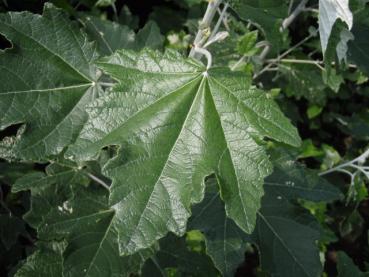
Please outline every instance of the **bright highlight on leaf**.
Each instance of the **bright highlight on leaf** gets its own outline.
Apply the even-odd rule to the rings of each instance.
[[[328,42],[333,26],[337,19],[340,19],[347,24],[348,28],[351,29],[353,24],[353,16],[350,10],[349,5],[349,0],[319,0],[319,26],[320,38],[323,54],[327,48]]]
[[[167,51],[164,55],[147,49],[139,53],[122,50],[98,63],[99,67],[118,81],[112,92],[87,107],[89,119],[75,144],[67,150],[66,157],[82,161],[96,158],[102,148],[111,145],[120,145],[119,154],[105,166],[103,172],[113,180],[109,203],[116,211],[114,223],[119,227],[119,245],[122,254],[128,254],[149,246],[169,231],[179,235],[184,235],[191,205],[202,200],[204,188],[204,177],[215,173],[220,185],[221,196],[225,203],[228,215],[246,232],[251,232],[255,226],[256,212],[260,206],[260,198],[263,194],[262,181],[271,171],[271,165],[260,142],[265,137],[296,146],[300,143],[297,131],[282,114],[275,103],[261,91],[250,85],[250,81],[240,73],[233,73],[226,69],[210,69],[205,76],[203,66],[193,60],[185,59],[175,52]]]

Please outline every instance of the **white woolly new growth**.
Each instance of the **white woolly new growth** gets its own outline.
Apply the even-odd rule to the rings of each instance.
[[[369,181],[369,166],[364,165],[366,161],[369,157],[369,147],[365,152],[356,158],[352,160],[337,166],[319,174],[320,176],[328,174],[334,172],[341,172],[346,174],[349,175],[351,179],[351,184],[350,182],[351,187],[350,192],[349,190],[349,197],[353,196],[351,194],[356,192],[353,188],[355,181],[355,177],[360,174],[363,174]]]
[[[212,44],[216,42],[222,41],[228,37],[229,35],[230,34],[226,31],[222,31],[217,33],[216,34],[216,35],[208,40],[204,46],[202,47],[205,48],[206,48]]]
[[[209,70],[207,69],[211,68],[212,62],[212,56],[210,52],[206,49],[197,47],[196,45],[194,48],[194,52],[199,53],[203,55],[207,58],[207,65],[206,69]]]

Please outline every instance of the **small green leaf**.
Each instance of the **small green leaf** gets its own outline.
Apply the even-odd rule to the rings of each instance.
[[[237,44],[237,49],[238,53],[242,55],[249,56],[255,55],[258,51],[258,48],[255,47],[258,35],[258,31],[253,31],[247,33],[239,39],[238,43]]]
[[[321,157],[325,155],[324,151],[316,147],[311,139],[307,139],[303,141],[302,146],[300,150],[301,153],[299,154],[298,158],[302,158],[317,157]]]
[[[199,229],[204,233],[207,251],[216,266],[224,276],[233,276],[237,267],[244,259],[244,253],[247,243],[254,243],[258,246],[262,270],[268,271],[273,276],[284,276],[288,277],[303,276],[319,276],[322,270],[322,266],[319,259],[319,250],[315,242],[320,238],[320,229],[313,217],[303,209],[293,204],[296,198],[306,198],[316,201],[337,199],[340,195],[334,187],[328,184],[320,184],[322,178],[310,179],[305,177],[304,169],[289,163],[285,157],[275,160],[276,164],[283,163],[282,168],[276,174],[269,177],[265,187],[266,193],[263,198],[262,207],[258,214],[257,226],[251,235],[245,234],[233,221],[226,216],[225,210],[216,188],[217,184],[215,178],[210,178],[207,183],[208,190],[203,202],[194,207],[193,215],[188,226],[193,229]],[[294,186],[285,182],[286,178],[291,179],[296,182]],[[287,187],[291,188],[291,193],[287,193]],[[288,176],[290,173],[293,177]]]
[[[323,107],[315,105],[312,105],[311,107],[310,105],[307,111],[307,115],[309,119],[312,119],[316,117],[320,114],[321,114],[321,113],[323,109]]]

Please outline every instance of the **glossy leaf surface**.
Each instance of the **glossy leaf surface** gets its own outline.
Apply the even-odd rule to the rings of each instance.
[[[267,98],[263,92],[250,85],[250,80],[240,73],[233,73],[226,69],[213,69],[206,72],[203,66],[193,60],[183,59],[177,52],[167,51],[164,55],[157,52],[146,50],[139,53],[128,51],[119,51],[114,55],[99,62],[99,67],[118,81],[111,94],[88,106],[89,120],[76,142],[66,153],[67,158],[83,161],[96,158],[102,148],[111,145],[121,146],[118,155],[108,163],[103,170],[106,175],[113,180],[109,202],[116,211],[116,216],[125,215],[124,221],[117,223],[125,226],[119,236],[121,253],[131,253],[151,245],[156,240],[170,231],[180,235],[184,233],[187,219],[190,215],[190,205],[202,200],[204,188],[203,179],[214,172],[219,180],[222,198],[226,204],[227,213],[245,232],[251,232],[255,223],[255,216],[263,192],[262,185],[263,179],[271,172],[271,166],[260,142],[262,138],[267,137],[296,146],[300,143],[297,131],[283,115],[273,101]]]

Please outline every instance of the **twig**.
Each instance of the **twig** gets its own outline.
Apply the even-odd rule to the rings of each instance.
[[[207,49],[203,48],[195,47],[194,49],[196,54],[197,53],[204,55],[207,59],[207,65],[206,69],[208,70],[211,67],[212,63],[212,56],[211,54]]]
[[[266,61],[267,63],[271,63],[275,64],[276,62],[285,63],[305,64],[309,64],[317,66],[320,70],[325,71],[324,67],[323,67],[320,65],[325,63],[321,61],[307,60],[289,59],[281,59],[278,61],[274,60],[276,59],[271,59]]]
[[[291,24],[296,18],[304,9],[308,0],[302,0],[298,6],[295,9],[288,17],[283,20],[282,25],[280,29],[281,32],[289,27]],[[266,49],[260,54],[259,58],[262,60],[264,60],[270,51],[271,49],[270,47]],[[262,72],[257,73],[259,74],[254,75],[254,79],[262,74]],[[290,4],[290,6],[292,2],[291,0]]]
[[[247,59],[245,58],[249,58],[248,57],[244,55],[231,67],[231,71],[233,71],[241,64]]]
[[[262,42],[258,42],[256,45],[257,48],[261,47],[265,47],[264,48],[262,51],[262,52],[259,57],[263,59],[265,58],[265,56],[269,50],[270,46],[269,42],[265,41],[260,41]],[[247,59],[245,58],[249,59],[251,57],[244,55],[231,67],[232,72],[234,70],[242,63]]]
[[[319,13],[319,10],[318,9],[310,8],[304,8],[303,11],[317,13]]]
[[[319,60],[318,61],[312,60],[291,59],[281,59],[278,61],[275,59],[266,60],[266,63],[272,63],[274,64],[279,62],[282,63],[287,63],[306,64],[311,64],[316,66],[323,71],[326,69],[321,66],[322,65],[324,65],[324,62]],[[357,66],[353,64],[348,64],[347,66],[350,68],[357,68]],[[333,66],[336,64],[333,61],[331,65]]]
[[[271,48],[270,44],[269,44],[265,45],[265,46],[259,57],[261,60],[264,60],[269,52]]]
[[[101,86],[110,87],[114,87],[112,86],[116,85],[116,83],[112,83],[102,82],[98,82],[98,84],[100,84]]]
[[[343,172],[343,169],[352,167],[363,172],[369,179],[369,174],[368,167],[364,166],[362,166],[368,158],[369,156],[369,150],[368,148],[365,152],[356,158],[352,160],[339,165],[323,172],[319,173],[319,176],[321,176],[332,173],[333,172],[339,171]]]
[[[280,55],[275,59],[275,62],[271,63],[270,63],[266,66],[259,72],[253,76],[254,79],[260,76],[261,75],[269,69],[272,65],[277,63],[283,58],[300,46],[306,42],[308,40],[314,36],[315,35],[311,34],[305,38],[298,43],[294,45],[294,46],[290,48]]]
[[[90,178],[96,182],[101,185],[108,190],[110,190],[110,189],[109,185],[104,182],[104,181],[92,174],[88,172],[86,172],[86,175]]]
[[[118,14],[117,9],[115,3],[114,1],[111,5],[111,6],[113,10],[114,15],[114,19],[117,23],[119,19],[118,16]]]
[[[302,0],[292,13],[286,18],[283,20],[281,29],[282,31],[288,28],[291,24],[302,11],[304,11],[306,5],[308,1],[309,0]]]
[[[355,181],[355,177],[360,174],[363,174],[369,181],[369,166],[364,166],[364,164],[368,158],[369,156],[369,150],[368,148],[365,152],[356,158],[352,160],[339,165],[323,172],[319,173],[319,176],[323,176],[334,172],[341,172],[345,174],[350,176],[350,187],[349,192],[347,198],[346,204],[348,204],[349,200],[353,197],[355,198],[355,192],[356,192],[354,188]],[[353,172],[349,170],[350,168],[355,170]]]
[[[227,10],[229,6],[229,5],[230,4],[226,3],[223,8],[220,14],[217,22],[213,30],[212,31],[210,36],[209,39],[210,40],[216,36],[214,35],[216,35],[225,16]]]
[[[227,31],[230,31],[230,28],[228,22],[228,14],[225,14],[222,19],[223,23],[224,26]],[[222,12],[218,6],[217,11],[220,16]]]
[[[288,15],[292,14],[291,13],[292,8],[293,6],[294,0],[290,0],[288,10]]]

